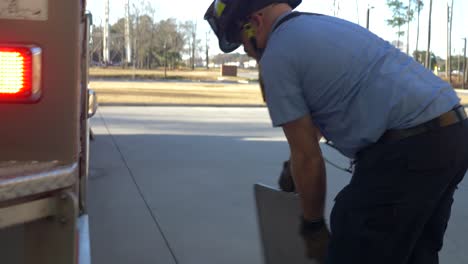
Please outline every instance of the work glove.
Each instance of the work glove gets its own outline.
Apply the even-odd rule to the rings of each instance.
[[[304,241],[305,245],[306,252],[306,256],[310,259],[318,261],[319,264],[325,263],[328,247],[330,237],[330,233],[323,219],[316,221],[308,221],[302,218],[302,221],[300,229],[300,234]]]
[[[278,182],[279,186],[282,191],[289,192],[295,192],[295,186],[294,182],[290,168],[290,163],[289,161],[285,161],[283,164],[282,172],[281,173]]]

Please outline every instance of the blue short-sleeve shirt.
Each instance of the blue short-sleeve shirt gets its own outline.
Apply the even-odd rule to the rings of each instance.
[[[434,118],[450,110],[458,104],[460,100],[450,85],[439,78],[420,64],[387,42],[360,26],[334,17],[318,15],[301,15],[285,22],[272,32],[260,63],[265,86],[266,99],[271,118],[274,126],[280,126],[310,114],[314,123],[321,131],[325,138],[334,142],[335,146],[345,155],[351,158],[362,148],[377,141],[386,130],[412,127]]]

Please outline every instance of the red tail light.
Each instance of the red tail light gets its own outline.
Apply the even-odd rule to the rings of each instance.
[[[33,102],[40,99],[41,91],[41,49],[33,46],[10,46],[0,45],[0,102]]]

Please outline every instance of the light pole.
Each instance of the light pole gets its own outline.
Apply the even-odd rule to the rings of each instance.
[[[208,40],[209,42],[208,36],[209,32],[206,32],[206,43],[205,50],[206,54],[205,52],[206,58],[205,58],[206,60],[206,69],[209,70],[209,49]]]
[[[406,51],[407,55],[410,55],[409,47],[410,45],[410,23],[411,5],[412,0],[407,0],[409,1],[407,11],[407,36]]]
[[[372,6],[368,6],[367,11],[366,27],[368,30],[370,26],[370,10],[374,8],[373,6],[371,7]]]
[[[451,1],[452,3],[450,4],[450,0],[448,0],[447,3],[447,50],[446,71],[446,77],[448,78],[448,82],[452,84],[452,66],[452,62],[451,58],[452,52],[451,47],[452,43],[451,39],[452,33],[452,27],[453,7],[453,0]]]
[[[431,25],[432,15],[432,0],[430,0],[429,18],[428,35],[428,42],[426,54],[426,67],[431,70],[432,70],[431,63],[430,53],[431,37],[431,29],[432,23]]]
[[[468,79],[467,77],[468,73],[467,65],[466,50],[467,42],[467,38],[463,38],[464,42],[464,53],[463,62],[464,67],[463,68],[464,70],[462,84],[462,89],[463,89],[467,88],[465,86]]]
[[[110,63],[110,51],[109,53],[110,47],[110,34],[109,29],[110,31],[109,20],[109,0],[105,0],[105,15],[103,33],[103,60],[105,64],[106,68]]]
[[[460,82],[461,70],[461,55],[456,56],[458,57],[458,68],[457,81]],[[455,54],[455,50],[454,48],[454,52]]]
[[[131,45],[130,26],[130,2],[131,1],[127,0],[125,4],[125,40],[126,60],[126,66],[124,67],[128,67],[132,61],[132,52]]]
[[[167,65],[168,67],[167,62],[167,42],[165,39],[164,44],[164,48],[163,46],[164,50],[164,79],[167,79]]]

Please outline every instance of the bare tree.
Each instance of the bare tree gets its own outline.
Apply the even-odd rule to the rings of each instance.
[[[206,36],[205,40],[206,40],[205,50],[206,54],[205,53],[206,57],[205,59],[206,61],[206,68],[208,71],[209,67],[209,49],[208,40],[209,42],[208,35],[210,33],[206,32]]]
[[[410,52],[409,48],[410,38],[410,25],[412,20],[414,16],[414,12],[412,9],[412,2],[415,0],[408,0],[407,13],[406,17],[407,27],[407,39],[406,48],[406,52],[409,56]]]
[[[116,62],[123,64],[126,51],[125,50],[125,19],[121,17],[115,24],[110,27],[110,31],[111,41],[109,47],[110,45],[110,61],[115,63]]]
[[[159,65],[163,65],[166,67],[175,68],[179,63],[181,59],[181,54],[184,48],[184,36],[178,27],[176,19],[170,18],[172,19],[163,20],[159,22],[156,26],[155,35],[155,45],[154,47],[156,51],[155,55]]]
[[[186,39],[188,46],[188,53],[190,57],[190,66],[194,71],[195,67],[196,55],[198,50],[200,50],[200,48],[201,40],[197,38],[197,23],[193,21],[187,21],[181,26],[184,30]]]
[[[463,51],[464,53],[463,58],[464,64],[463,62],[464,67],[463,80],[463,89],[467,88],[464,86],[466,85],[464,84],[468,82],[468,69],[466,53],[467,53],[467,38],[464,38],[464,47]]]
[[[424,4],[423,0],[417,0],[417,32],[416,47],[416,51],[420,50],[419,49],[419,45],[420,27],[420,15],[422,8],[423,10]]]
[[[133,26],[131,32],[131,39],[133,39],[133,49],[132,53],[133,57],[132,62],[133,60],[133,68],[135,69],[138,65],[138,58],[137,53],[139,41],[138,37],[139,27],[140,8],[134,3],[133,4],[132,12],[130,15],[130,19],[132,23]]]
[[[398,39],[396,43],[400,44],[400,38],[406,33],[400,29],[405,23],[406,25],[407,17],[407,12],[404,12],[408,9],[402,4],[404,3],[398,0],[387,0],[387,4],[391,9],[393,13],[393,17],[391,19],[387,19],[387,24],[395,28],[398,28],[397,32],[396,32]],[[400,48],[399,45],[398,48]]]
[[[419,38],[419,21],[420,9],[422,4],[422,0],[408,0],[408,6],[404,7],[406,10],[406,14],[407,34],[406,53],[409,55],[411,54],[410,51],[410,26],[412,21],[413,21],[415,13],[418,12],[418,34],[417,38]],[[416,49],[417,51],[417,46]]]
[[[148,0],[134,1],[131,11],[130,22],[127,28],[126,17],[119,19],[110,29],[113,41],[110,46],[111,61],[122,63],[123,67],[129,60],[125,58],[130,54],[126,49],[127,45],[126,38],[132,39],[132,59],[134,69],[139,68],[151,68],[163,66],[174,68],[181,64],[183,52],[187,51],[191,58],[192,69],[194,67],[197,54],[199,54],[201,49],[200,41],[196,37],[196,23],[191,23],[179,24],[176,19],[168,19],[156,22],[155,10]],[[91,51],[93,60],[102,62],[102,27],[95,29],[92,34]],[[187,50],[183,49],[187,46]]]
[[[102,63],[102,54],[103,42],[102,44],[103,38],[103,31],[102,27],[98,26],[100,27],[93,26],[93,28],[91,34],[90,52],[91,54],[91,64],[98,63],[98,64]]]
[[[333,10],[334,16],[338,16],[340,11],[340,0],[333,0]]]
[[[134,49],[133,53],[134,57],[134,66],[141,68],[149,68],[151,61],[151,46],[154,39],[154,23],[153,19],[154,13],[154,9],[149,1],[142,1],[144,0],[138,2],[138,5],[133,3],[133,9],[132,19],[134,25],[132,37],[134,41]]]

